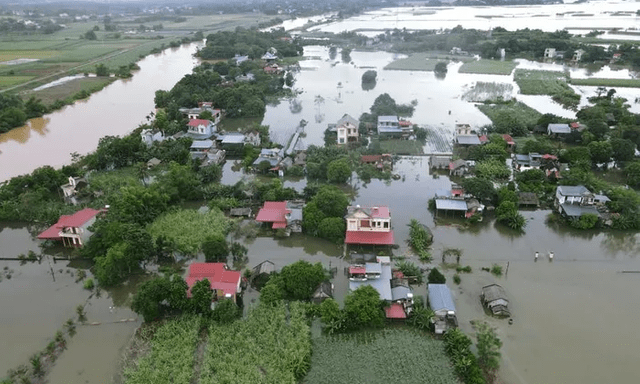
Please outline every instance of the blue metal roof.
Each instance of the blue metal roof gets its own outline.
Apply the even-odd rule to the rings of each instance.
[[[435,201],[437,210],[448,210],[463,211],[467,211],[467,205],[466,201],[462,200],[448,199],[441,199],[437,198]]]
[[[449,289],[446,284],[428,284],[428,291],[429,305],[433,311],[445,310],[450,311],[455,311],[455,305],[452,298],[451,293]]]

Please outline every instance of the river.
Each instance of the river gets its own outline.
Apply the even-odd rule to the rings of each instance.
[[[158,54],[148,56],[138,62],[140,70],[135,72],[132,78],[117,81],[86,99],[40,118],[32,119],[24,126],[0,135],[0,182],[15,176],[28,173],[41,166],[48,165],[59,167],[71,161],[70,153],[87,154],[95,149],[100,138],[106,135],[124,135],[146,121],[146,116],[155,110],[154,99],[155,91],[161,89],[166,90],[171,89],[185,74],[189,74],[198,61],[193,55],[200,43],[192,43],[181,47],[168,49]]]

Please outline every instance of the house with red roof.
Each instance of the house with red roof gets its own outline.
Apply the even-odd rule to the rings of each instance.
[[[394,245],[394,236],[390,221],[390,212],[388,207],[362,207],[358,206],[349,206],[345,217],[347,224],[345,243],[348,244],[373,245]]]
[[[258,213],[255,220],[262,223],[270,223],[272,229],[287,229],[293,232],[302,232],[302,210],[304,206],[304,203],[300,201],[266,201]]]
[[[186,281],[188,288],[188,296],[191,297],[191,290],[197,281],[208,280],[214,293],[213,297],[213,301],[224,298],[230,299],[236,302],[236,295],[241,292],[241,273],[238,271],[229,270],[225,263],[192,263],[189,267],[189,272]]]
[[[513,150],[515,148],[516,144],[511,135],[507,134],[503,134],[502,137],[505,141],[509,150]]]
[[[86,208],[71,215],[63,215],[59,218],[58,222],[37,236],[38,239],[47,240],[62,241],[63,245],[69,247],[82,247],[91,236],[93,234],[87,229],[95,222],[97,215],[102,211],[90,208]]]
[[[215,134],[217,130],[216,125],[212,121],[204,119],[191,119],[187,125],[187,134],[196,138],[208,138]]]

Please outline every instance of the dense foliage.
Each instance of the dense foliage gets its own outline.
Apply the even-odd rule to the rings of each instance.
[[[445,284],[446,282],[446,277],[436,268],[432,268],[429,273],[427,279],[429,284]]]
[[[429,252],[429,248],[433,241],[433,236],[428,229],[424,226],[416,219],[411,219],[409,226],[410,227],[409,238],[408,242],[412,249],[417,254],[421,261],[425,262],[429,262],[431,259],[431,255]]]
[[[424,279],[423,273],[418,266],[413,263],[403,260],[396,263],[395,268],[403,273],[404,276],[410,280],[410,282],[420,285],[423,283]]]
[[[346,209],[350,202],[345,194],[334,186],[326,185],[321,187],[317,193],[307,204],[303,210],[303,227],[306,233],[316,236],[319,236],[338,243],[343,240],[346,227],[343,219]],[[337,217],[341,221],[335,220]]]
[[[313,340],[312,366],[304,382],[311,384],[323,384],[328,383],[337,384],[368,383],[375,384],[398,383],[429,383],[452,384],[458,382],[444,352],[442,342],[415,331],[396,329],[386,329],[381,331],[371,332],[372,331],[318,337]],[[371,363],[380,361],[383,355],[384,363]]]
[[[212,325],[209,329],[209,340],[206,350],[199,382],[204,384],[227,383],[297,383],[309,369],[311,356],[311,348],[310,331],[303,306],[297,302],[291,302],[287,309],[283,303],[275,305],[260,305],[251,309],[247,318],[227,325]]]
[[[6,132],[13,128],[24,125],[28,118],[39,117],[46,113],[49,109],[38,99],[32,97],[25,102],[18,96],[6,93],[0,93],[0,133]]]
[[[216,209],[212,209],[205,213],[200,213],[194,210],[188,210],[184,209],[168,213],[160,217],[152,223],[148,228],[149,233],[156,239],[162,237],[174,245],[176,250],[187,255],[195,255],[201,248],[202,243],[210,236],[225,236],[229,228],[229,221],[222,212]]]
[[[471,352],[470,348],[472,344],[471,340],[460,329],[456,328],[446,332],[443,338],[445,345],[445,352],[449,357],[456,373],[461,380],[466,384],[485,384],[486,380],[479,365],[476,356]]]
[[[207,45],[198,52],[198,56],[204,59],[230,59],[236,55],[246,55],[253,59],[259,59],[268,51],[274,47],[279,56],[284,57],[294,57],[302,54],[302,46],[296,41],[292,41],[290,35],[279,29],[268,32],[262,32],[252,29],[237,28],[235,31],[219,31],[207,36]]]
[[[151,348],[149,353],[137,360],[135,364],[126,368],[124,374],[126,384],[169,383],[189,383],[193,375],[194,354],[202,321],[197,317],[187,316],[179,319],[166,322],[156,330],[152,328],[144,328],[140,337],[150,339]]]

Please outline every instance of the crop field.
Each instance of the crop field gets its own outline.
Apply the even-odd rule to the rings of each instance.
[[[571,79],[570,82],[572,85],[583,86],[593,86],[616,87],[625,87],[640,88],[640,79],[620,79],[598,78],[588,78],[584,79]]]
[[[138,359],[134,365],[125,370],[124,374],[127,384],[166,383],[189,383],[193,375],[194,353],[198,340],[200,325],[200,319],[196,317],[187,317],[174,321],[169,321],[160,327],[155,333],[151,342],[151,349],[148,354]]]
[[[448,62],[452,60],[459,61],[472,60],[472,58],[468,56],[460,56],[443,54],[439,54],[432,52],[426,52],[420,53],[411,54],[409,57],[396,60],[384,67],[385,70],[398,70],[421,71],[433,71],[437,63],[441,61]]]
[[[310,330],[305,317],[305,311],[299,302],[291,302],[287,311],[284,304],[276,306],[259,306],[251,310],[246,320],[238,321],[226,326],[212,325],[209,330],[209,341],[202,365],[199,384],[234,383],[264,383],[295,384],[302,378],[309,368],[312,348]]]
[[[0,76],[0,88],[6,87],[25,82],[33,78],[33,76]]]
[[[477,105],[478,109],[481,111],[495,123],[497,119],[504,115],[512,116],[513,118],[522,122],[528,126],[532,126],[536,124],[538,120],[542,115],[540,112],[532,108],[521,102],[517,101],[518,102],[506,104],[483,104]]]
[[[464,63],[460,68],[458,72],[460,73],[481,74],[510,75],[519,63],[511,61],[501,61],[495,60],[481,59],[479,60],[469,61]]]
[[[367,332],[319,337],[313,340],[313,353],[311,361],[311,368],[304,382],[308,384],[351,384],[355,383],[382,384],[392,383],[419,384],[452,384],[459,383],[444,351],[444,347],[442,342],[412,330],[388,329],[375,332]]]
[[[0,62],[3,62],[22,58],[35,59],[41,59],[54,57],[60,54],[60,52],[53,50],[26,50],[4,50],[0,51]]]
[[[566,77],[564,72],[531,70],[517,69],[514,74],[514,80],[518,85],[520,89],[520,93],[530,95],[552,95],[566,90],[571,88],[567,84]]]
[[[512,97],[513,89],[513,85],[508,83],[484,82],[479,81],[461,97],[463,98],[461,99],[472,102],[483,102],[500,98],[504,100],[510,100]]]
[[[415,140],[390,139],[388,140],[380,140],[379,142],[382,153],[386,153],[408,155],[418,155],[423,153],[423,147],[421,143]]]

